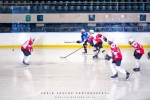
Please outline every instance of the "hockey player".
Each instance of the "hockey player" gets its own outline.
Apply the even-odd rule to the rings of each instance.
[[[32,45],[33,45],[35,39],[31,37],[29,41],[28,39],[21,47],[21,51],[23,52],[24,56],[23,60],[23,64],[28,65],[30,65],[28,63],[31,56],[31,52],[33,51]]]
[[[90,44],[94,44],[92,45],[93,47],[93,52],[95,53],[93,57],[94,58],[98,58],[98,54],[101,52],[103,53],[106,51],[104,50],[103,49],[102,43],[103,45],[102,37],[106,43],[107,42],[107,38],[103,36],[101,36],[103,35],[99,33],[97,34],[94,33],[94,30],[91,30],[89,31],[90,37],[88,41]]]
[[[135,49],[134,54],[133,54],[135,58],[135,62],[136,68],[133,68],[133,71],[138,72],[140,71],[140,66],[139,61],[144,53],[144,49],[143,49],[142,45],[141,45],[133,40],[134,39],[129,39],[128,43]]]
[[[90,37],[87,32],[86,33],[84,29],[81,29],[81,40],[78,40],[77,43],[83,43],[84,51],[83,53],[86,54],[87,53],[87,42],[88,42],[89,37]],[[84,43],[83,43],[84,42]]]
[[[110,48],[112,56],[110,56],[107,54],[106,53],[105,60],[110,60],[111,57],[112,61],[112,65],[110,66],[113,73],[113,76],[111,76],[111,79],[113,79],[117,78],[118,80],[118,74],[117,70],[124,74],[125,76],[126,74],[126,80],[128,80],[129,79],[131,74],[121,67],[122,55],[120,50],[118,46],[114,43],[113,44],[113,40],[109,39],[111,40],[108,40],[108,44],[110,45]]]

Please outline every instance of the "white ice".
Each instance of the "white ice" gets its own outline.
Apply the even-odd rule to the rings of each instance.
[[[103,54],[99,54],[99,59],[95,60],[92,59],[93,54],[92,49],[88,49],[88,55],[82,55],[83,49],[77,52],[65,59],[60,59],[60,56],[65,56],[77,49],[45,49],[39,48],[41,49],[34,49],[30,61],[30,65],[27,67],[22,64],[23,54],[20,49],[14,49],[14,51],[11,49],[0,49],[0,97],[1,100],[150,100],[150,60],[146,59],[146,54],[150,49],[146,49],[145,52],[140,61],[141,67],[141,73],[136,73],[132,70],[135,66],[133,55],[133,49],[121,49],[123,56],[122,65],[120,65],[132,74],[132,75],[128,82],[123,74],[119,73],[119,79],[111,81],[110,77],[112,74],[110,67],[111,61],[107,62],[104,59]],[[100,92],[100,94],[91,94],[87,95],[86,92]],[[57,92],[67,92],[67,94],[57,94]],[[84,94],[77,94],[75,93],[84,92]],[[109,53],[109,48],[105,50]],[[44,92],[48,92],[48,94],[44,94]],[[68,92],[72,92],[72,94],[68,94]]]

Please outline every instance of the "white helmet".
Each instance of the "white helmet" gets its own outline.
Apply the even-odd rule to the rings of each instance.
[[[131,45],[134,41],[134,39],[129,39],[128,43]]]
[[[94,33],[94,30],[89,30],[89,33]]]
[[[81,29],[81,33],[85,32],[85,30],[83,29]]]
[[[34,37],[30,37],[30,41],[31,39],[34,43],[35,39]]]

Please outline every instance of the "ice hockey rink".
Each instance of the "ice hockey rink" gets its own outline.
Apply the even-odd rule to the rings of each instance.
[[[82,51],[84,50],[80,50],[65,59],[60,59],[60,56],[65,56],[77,49],[41,49],[35,48],[32,54],[30,61],[30,65],[27,67],[22,64],[23,55],[20,49],[14,49],[14,51],[11,49],[0,49],[0,54],[1,60],[0,67],[1,65],[0,74],[0,96],[1,100],[150,100],[150,61],[146,58],[146,54],[150,49],[145,49],[145,53],[141,59],[141,73],[136,73],[131,70],[135,67],[133,55],[133,49],[121,49],[123,56],[122,67],[124,68],[132,74],[131,78],[127,82],[123,74],[119,73],[119,79],[111,81],[110,77],[112,74],[110,67],[111,61],[105,62],[103,54],[100,54],[98,59],[93,60],[92,56],[93,54],[92,49],[88,49],[88,54],[83,56]],[[109,48],[104,50],[109,53]]]

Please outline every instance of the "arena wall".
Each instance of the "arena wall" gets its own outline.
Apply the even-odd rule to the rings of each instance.
[[[22,44],[32,36],[36,38],[35,39],[34,47],[41,48],[76,48],[81,47],[81,44],[74,43],[70,43],[68,44],[63,42],[66,41],[75,41],[80,40],[80,33],[68,32],[61,32],[57,33],[57,32],[46,33],[42,33],[38,32],[40,33],[0,33],[0,48],[20,48],[21,44]],[[131,48],[128,44],[128,39],[132,38],[134,39],[143,45],[144,48],[150,48],[150,33],[142,32],[143,33],[125,32],[126,33],[120,32],[103,32],[102,34],[107,37],[113,39],[115,43],[116,43],[122,48]],[[104,48],[108,48],[109,47],[107,43],[104,42]],[[90,47],[89,45],[88,47]]]
[[[140,21],[140,17],[141,13],[89,13],[91,14],[87,13],[68,13],[70,14],[66,13],[60,13],[62,14],[58,13],[46,14],[39,13],[41,14],[0,14],[0,23],[67,23],[65,22],[70,23],[85,23],[102,22],[119,22],[117,23],[122,22],[150,22],[150,13],[142,13],[142,15],[145,14],[146,16],[146,21]],[[37,15],[43,15],[43,21],[37,21]],[[95,21],[89,21],[89,15],[95,15]],[[26,15],[30,15],[31,17],[31,21],[26,21]]]

